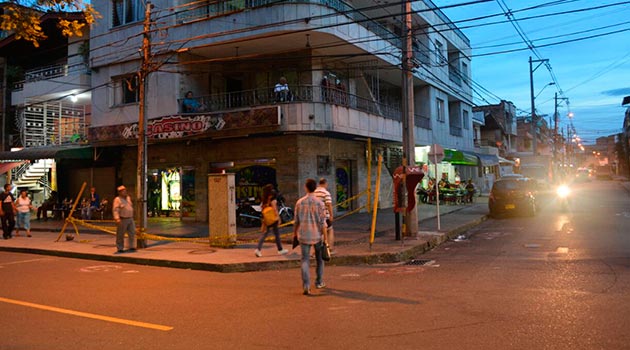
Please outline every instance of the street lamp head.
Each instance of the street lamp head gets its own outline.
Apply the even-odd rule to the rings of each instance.
[[[574,115],[573,112],[570,112],[566,115],[570,118],[573,118]]]

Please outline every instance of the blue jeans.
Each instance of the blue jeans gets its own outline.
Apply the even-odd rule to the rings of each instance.
[[[283,249],[279,232],[278,226],[279,222],[277,220],[275,223],[270,226],[267,226],[265,233],[262,234],[259,240],[257,247],[258,250],[261,250],[264,242],[268,234],[270,229],[272,229],[274,234],[278,251],[280,251]]]
[[[23,228],[28,231],[30,230],[30,212],[24,212],[26,213],[18,212],[17,215],[17,227],[19,228]]]
[[[305,289],[310,289],[310,250],[312,245],[315,249],[315,256],[317,264],[316,269],[316,279],[315,283],[320,285],[323,281],[324,263],[322,256],[322,250],[323,244],[321,241],[315,244],[300,244],[302,257],[301,258],[301,268],[303,287]]]

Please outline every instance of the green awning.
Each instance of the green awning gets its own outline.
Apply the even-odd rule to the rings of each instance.
[[[443,161],[448,162],[452,164],[457,165],[477,166],[479,161],[477,156],[474,154],[469,152],[461,151],[453,149],[444,149],[444,157]]]

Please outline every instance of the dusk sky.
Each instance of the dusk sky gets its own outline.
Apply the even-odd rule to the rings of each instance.
[[[564,96],[570,100],[570,110],[564,102],[559,104],[560,127],[565,127],[569,122],[567,115],[569,111],[573,113],[573,123],[578,134],[589,145],[598,137],[621,132],[625,108],[621,106],[622,97],[630,95],[630,1],[566,0],[562,1],[524,0],[496,0],[442,10],[470,39],[473,52],[472,63],[472,74],[475,105],[498,104],[498,98],[514,102],[520,116],[528,115],[531,111],[530,96],[529,57],[536,59],[548,59],[554,76],[543,64],[534,73],[534,95],[541,93],[536,99],[536,110],[548,119],[553,117],[554,110],[554,92],[562,91]],[[535,51],[529,50],[513,24],[508,22],[503,9],[510,9],[525,38],[533,43]],[[474,1],[470,0],[432,0],[438,7]],[[470,19],[496,14],[496,16],[479,20],[465,21]],[[555,79],[557,84],[544,87]],[[582,9],[581,12],[563,13]],[[480,26],[492,22],[502,23]],[[498,53],[511,50],[520,50],[512,52]],[[482,90],[486,88],[492,95]]]

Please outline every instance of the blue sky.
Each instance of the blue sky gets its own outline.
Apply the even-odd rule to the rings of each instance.
[[[510,10],[526,37],[533,43],[540,58],[548,60],[558,85],[545,86],[554,80],[546,66],[540,66],[534,73],[534,94],[541,94],[535,99],[537,112],[551,118],[554,112],[554,93],[561,89],[570,102],[570,109],[562,102],[559,107],[560,127],[565,127],[570,122],[567,115],[570,110],[574,116],[572,120],[578,135],[587,143],[594,143],[595,138],[621,132],[625,108],[621,106],[622,97],[630,95],[630,1],[614,0],[566,0],[562,1],[528,0],[497,0],[442,10],[470,39],[473,51],[472,64],[472,79],[481,86],[500,98],[514,102],[521,116],[531,112],[530,99],[529,57],[537,58],[536,54],[529,50],[487,55],[488,53],[527,48],[523,40],[505,15],[480,20],[461,22],[460,21],[486,15],[503,13],[502,7]],[[481,92],[487,103],[475,92],[473,101],[478,105],[499,103],[497,97]],[[439,7],[468,2],[472,0],[432,0]],[[575,40],[614,31],[622,32],[584,40]],[[586,11],[550,16],[555,13],[578,10],[587,9]],[[524,11],[519,10],[543,4],[547,6]],[[588,8],[624,3],[624,4],[597,9]],[[478,25],[498,21],[506,22],[484,26]],[[535,19],[524,19],[533,16],[543,16]],[[574,40],[568,43],[558,44],[558,42]]]

